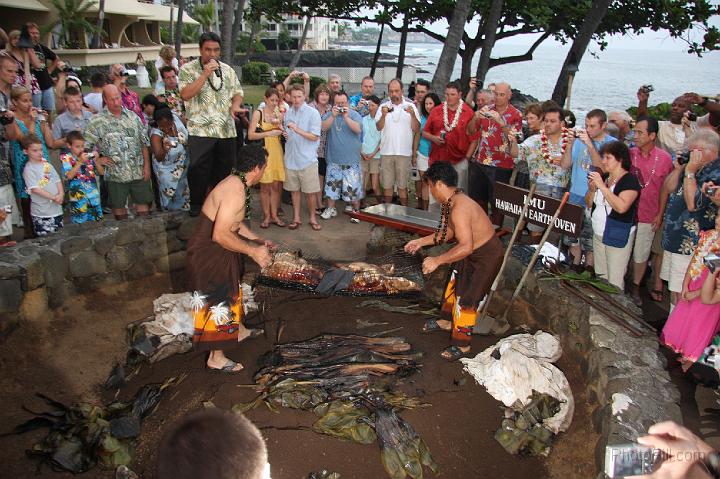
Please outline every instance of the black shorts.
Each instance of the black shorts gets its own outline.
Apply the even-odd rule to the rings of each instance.
[[[468,182],[468,195],[477,202],[487,203],[492,201],[494,197],[494,186],[495,182],[499,182],[509,184],[513,169],[508,169],[485,165],[473,161],[469,163]]]

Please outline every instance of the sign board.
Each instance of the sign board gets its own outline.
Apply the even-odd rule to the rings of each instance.
[[[519,218],[529,191],[502,183],[496,182],[494,189],[495,193],[494,207],[508,216]],[[535,193],[526,213],[526,221],[539,226],[547,227],[560,204],[560,200]],[[566,203],[553,226],[554,231],[574,237],[580,237],[582,222],[584,218],[584,208],[580,206]]]

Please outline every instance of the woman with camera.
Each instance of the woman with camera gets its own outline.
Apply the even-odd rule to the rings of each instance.
[[[186,151],[186,144],[188,136],[188,132],[179,117],[175,116],[169,107],[163,105],[154,110],[153,116],[156,126],[151,129],[150,136],[151,147],[153,155],[153,170],[156,176],[158,184],[160,207],[164,210],[189,210],[189,191],[187,177],[187,172],[189,161]]]
[[[13,153],[13,169],[15,180],[15,186],[17,193],[21,200],[22,213],[26,239],[36,237],[32,228],[33,223],[30,213],[30,198],[25,186],[23,172],[28,159],[21,145],[21,139],[32,133],[42,141],[43,158],[49,159],[48,146],[53,144],[54,139],[50,128],[47,122],[46,113],[32,106],[32,94],[26,87],[16,86],[11,89],[11,99],[15,109],[14,113],[15,121],[6,127],[6,138],[11,141],[11,146]]]
[[[600,150],[603,170],[607,175],[606,179],[596,170],[588,174],[589,189],[585,200],[592,211],[593,243],[596,274],[624,291],[624,278],[632,250],[636,228],[635,223],[636,212],[641,186],[637,178],[629,172],[632,165],[628,147],[623,142],[613,141],[604,144]]]
[[[282,228],[286,225],[278,216],[280,206],[282,190],[282,184],[285,180],[284,154],[280,139],[283,132],[283,113],[280,107],[282,100],[280,92],[272,87],[265,90],[263,107],[256,109],[253,113],[248,134],[248,140],[252,142],[261,142],[268,153],[267,166],[260,180],[260,196],[263,218],[260,227],[266,229],[272,223]]]
[[[715,267],[714,263],[705,260],[708,256],[720,254],[720,211],[715,218],[715,229],[700,232],[700,240],[694,251],[683,281],[681,298],[667,320],[660,337],[661,342],[681,355],[680,361],[685,372],[701,355],[720,328],[720,294],[714,289],[719,268],[712,272],[707,266]]]

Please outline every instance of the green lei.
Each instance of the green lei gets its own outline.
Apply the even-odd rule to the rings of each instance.
[[[245,190],[245,219],[249,220],[251,217],[251,190],[247,183],[246,179],[245,172],[241,172],[235,169],[232,169],[231,174],[238,176],[241,180],[244,186]]]

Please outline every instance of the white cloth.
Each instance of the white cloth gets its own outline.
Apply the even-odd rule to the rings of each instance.
[[[556,434],[569,428],[574,410],[574,399],[567,379],[561,371],[552,364],[560,358],[562,351],[558,338],[546,332],[538,331],[534,335],[526,334],[513,335],[501,340],[495,345],[485,350],[473,358],[464,358],[460,360],[464,365],[464,370],[472,375],[480,385],[486,387],[488,393],[508,407],[519,409],[527,405],[534,390],[554,397],[561,401],[560,411],[554,416],[543,420],[543,425]],[[500,358],[496,359],[492,356],[495,351],[499,352]]]
[[[100,113],[103,109],[103,104],[102,93],[98,92],[92,92],[84,95],[84,102],[95,110],[95,113]]]
[[[415,116],[418,122],[420,122],[420,116],[415,105],[410,101],[403,99],[402,103],[398,105],[393,104],[390,100],[383,102],[376,112],[375,121],[379,121],[382,116],[382,107],[387,106],[394,109],[392,112],[388,112],[385,118],[385,123],[384,127],[381,131],[381,144],[380,155],[410,156],[412,156],[414,134],[410,114],[405,110],[408,106],[412,107]]]

